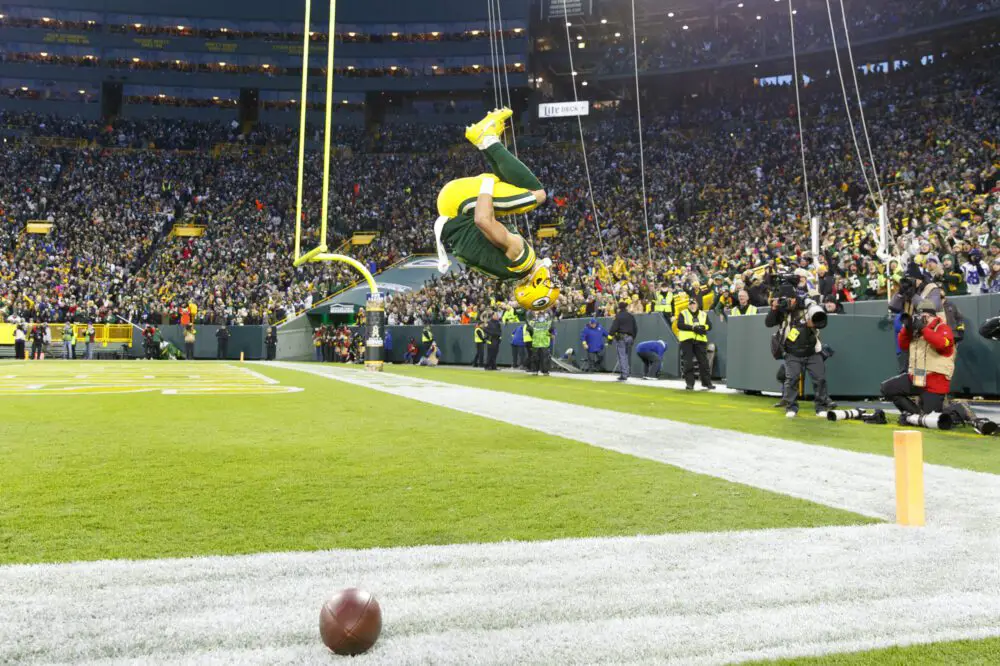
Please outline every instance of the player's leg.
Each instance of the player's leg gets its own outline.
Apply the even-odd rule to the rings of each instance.
[[[492,171],[500,180],[516,187],[531,191],[539,204],[544,202],[546,194],[539,180],[528,168],[502,145],[500,138],[505,128],[505,121],[513,115],[511,109],[499,109],[490,113],[481,121],[466,129],[466,138],[482,151]]]

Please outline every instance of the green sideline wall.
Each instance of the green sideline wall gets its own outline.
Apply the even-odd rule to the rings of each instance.
[[[880,383],[897,372],[892,326],[884,300],[847,304],[845,314],[830,317],[830,324],[821,334],[823,341],[834,349],[836,355],[827,363],[830,392],[836,396],[878,396]],[[707,337],[717,347],[712,376],[726,379],[729,387],[749,391],[777,391],[778,385],[775,376],[780,363],[770,356],[769,338],[772,331],[764,326],[764,316],[722,318],[710,312],[713,328]],[[1000,312],[1000,295],[953,298],[966,320],[966,337],[961,345],[953,386],[954,392],[975,395],[1000,395],[1000,344],[980,338],[977,331],[982,321]],[[445,364],[470,365],[475,355],[474,326],[431,326]],[[314,323],[302,316],[279,329],[278,360],[310,360],[315,356],[311,338]],[[638,341],[662,339],[669,345],[663,364],[663,373],[671,377],[680,377],[680,357],[676,337],[659,314],[638,315],[639,331]],[[579,340],[587,319],[566,319],[556,323],[555,353],[560,356],[571,346],[579,359],[584,353]],[[388,326],[393,338],[393,348],[387,359],[401,364],[408,340],[412,336],[419,344],[422,326]],[[510,340],[516,326],[508,323],[503,328],[498,364],[509,367],[512,357]],[[616,365],[617,357],[612,342],[605,351],[604,370],[611,372]],[[631,364],[633,374],[641,373],[642,364],[633,352]],[[214,358],[214,333],[209,333],[200,340],[209,339],[211,353]],[[605,328],[610,328],[611,320],[603,317],[600,321]],[[807,393],[812,389],[807,381]]]

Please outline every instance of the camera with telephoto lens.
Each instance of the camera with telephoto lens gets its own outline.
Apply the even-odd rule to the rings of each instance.
[[[933,412],[928,414],[902,414],[900,418],[900,425],[907,425],[932,429],[951,430],[955,422],[950,415],[946,413]]]

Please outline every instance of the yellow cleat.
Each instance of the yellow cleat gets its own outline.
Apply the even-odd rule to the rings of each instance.
[[[488,113],[484,119],[466,129],[465,135],[468,140],[479,148],[483,142],[488,137],[500,137],[504,131],[506,120],[510,118],[513,114],[512,110],[507,108],[500,108]]]

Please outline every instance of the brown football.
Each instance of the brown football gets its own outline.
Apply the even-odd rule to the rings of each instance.
[[[340,591],[324,603],[320,615],[320,634],[325,645],[336,654],[353,656],[364,653],[374,645],[380,634],[382,626],[382,618],[380,606],[374,597],[366,591],[351,588]]]

